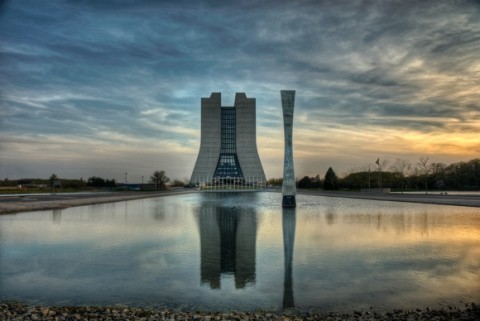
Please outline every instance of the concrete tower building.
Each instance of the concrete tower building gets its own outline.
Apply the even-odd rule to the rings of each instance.
[[[256,98],[249,98],[243,93],[236,93],[234,107],[221,107],[221,93],[212,93],[210,98],[201,98],[201,140],[199,154],[190,180],[191,184],[212,183],[241,184],[265,183],[266,179],[257,150],[256,139]]]

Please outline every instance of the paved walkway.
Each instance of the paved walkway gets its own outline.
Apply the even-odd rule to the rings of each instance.
[[[434,194],[411,194],[391,193],[385,194],[354,192],[328,191],[320,191],[300,189],[298,191],[299,194],[323,196],[360,199],[364,199],[386,201],[406,202],[432,204],[461,206],[476,207],[480,207],[480,196],[476,195],[452,195],[448,194],[444,195]]]
[[[5,196],[0,197],[0,214],[4,214],[20,212],[58,209],[62,209],[70,207],[97,204],[107,203],[157,197],[190,193],[194,192],[193,190],[183,189],[175,189],[177,190],[144,192],[129,192],[85,193],[45,194]]]

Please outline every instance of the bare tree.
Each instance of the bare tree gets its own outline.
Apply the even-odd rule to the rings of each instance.
[[[387,166],[388,162],[389,161],[385,160],[380,161],[379,157],[375,163],[377,166],[378,171],[377,172],[377,181],[379,188],[382,188],[382,175],[383,169]]]
[[[430,164],[432,174],[439,174],[445,171],[447,165],[443,163],[431,163],[431,166]]]
[[[399,173],[402,177],[404,177],[408,175],[411,169],[412,165],[408,160],[397,158],[390,167],[391,171],[395,173]]]
[[[421,157],[417,163],[417,168],[416,168],[418,172],[419,173],[425,177],[425,194],[429,193],[428,192],[428,176],[432,168],[430,163],[429,162],[429,158],[427,157]]]
[[[163,171],[155,171],[151,177],[150,178],[150,183],[156,184],[155,185],[155,189],[157,190],[161,189],[165,189],[165,183],[167,183],[170,179],[165,175],[165,171],[161,170]]]

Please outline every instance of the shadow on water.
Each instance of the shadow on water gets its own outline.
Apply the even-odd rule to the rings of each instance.
[[[284,248],[284,283],[283,306],[284,309],[295,308],[293,287],[292,270],[292,265],[294,246],[296,223],[296,208],[283,208],[282,215],[283,240]]]
[[[202,284],[209,284],[212,289],[221,289],[221,274],[234,274],[236,288],[240,289],[249,284],[255,284],[256,272],[255,273],[256,257],[257,215],[255,207],[243,207],[237,206],[246,201],[254,203],[256,197],[255,193],[207,193],[204,198],[198,211],[198,222],[200,238],[201,258],[200,272]]]

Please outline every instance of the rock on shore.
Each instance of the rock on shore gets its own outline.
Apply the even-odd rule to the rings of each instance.
[[[325,320],[329,321],[352,320],[409,320],[435,320],[440,321],[452,320],[467,321],[480,320],[480,306],[474,303],[469,303],[462,307],[450,307],[440,310],[425,309],[405,310],[396,310],[389,312],[361,311],[354,311],[350,313],[333,313],[321,314],[299,313],[294,314],[290,313],[279,314],[265,311],[249,312],[232,311],[222,312],[180,311],[164,309],[128,307],[93,307],[89,306],[73,307],[62,307],[30,306],[16,302],[2,302],[0,306],[0,320],[60,320],[64,321],[77,320],[142,320],[146,321],[153,320],[229,320],[242,321],[257,320],[261,321],[272,320],[292,321],[301,320]]]

